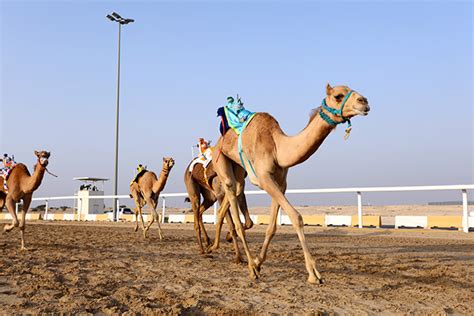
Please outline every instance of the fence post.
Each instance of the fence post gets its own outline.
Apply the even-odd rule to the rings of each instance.
[[[18,216],[20,202],[19,202],[15,204],[15,212]]]
[[[82,198],[78,198],[78,203],[77,216],[77,220],[80,221],[81,221],[81,216],[82,202]]]
[[[358,227],[361,228],[363,227],[362,218],[362,203],[361,192],[357,192],[357,196],[358,210]]]
[[[218,207],[217,208],[218,204],[217,200],[214,204],[214,224],[218,223],[217,222],[217,219],[218,215],[217,213]]]
[[[48,200],[45,200],[45,211],[44,215],[45,219],[46,220],[48,216],[49,204]]]
[[[282,212],[280,207],[279,206],[277,221],[277,223],[280,227],[282,224]]]
[[[462,191],[462,195],[463,213],[462,221],[463,231],[467,233],[469,232],[468,213],[468,206],[467,191],[468,190],[464,189]]]
[[[164,223],[165,223],[165,219],[166,207],[166,198],[164,197],[162,197],[162,215],[161,222]]]

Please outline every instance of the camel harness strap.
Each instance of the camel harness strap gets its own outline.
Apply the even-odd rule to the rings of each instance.
[[[339,110],[329,107],[326,103],[325,99],[322,100],[322,108],[319,113],[321,118],[329,124],[329,125],[334,126],[344,123],[348,122],[348,126],[345,131],[345,135],[344,137],[346,140],[349,136],[352,128],[352,125],[350,119],[344,117],[343,114],[343,109],[348,99],[352,94],[354,90],[350,90],[346,95],[342,102],[341,107]],[[337,122],[330,118],[327,114],[323,112],[323,109],[334,115],[341,117],[343,119],[341,122]]]

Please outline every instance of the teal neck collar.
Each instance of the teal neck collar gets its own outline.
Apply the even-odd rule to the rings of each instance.
[[[331,126],[336,126],[339,124],[348,122],[348,126],[346,130],[346,134],[345,138],[347,139],[347,137],[348,137],[352,127],[350,119],[347,118],[343,116],[343,110],[346,103],[349,97],[352,95],[353,91],[352,90],[347,93],[342,102],[340,109],[335,109],[328,106],[325,99],[323,99],[321,106],[322,106],[321,110],[319,112],[321,118],[325,121]],[[335,121],[325,113],[324,113],[323,109],[324,110],[338,117],[342,118],[342,121],[338,122]]]

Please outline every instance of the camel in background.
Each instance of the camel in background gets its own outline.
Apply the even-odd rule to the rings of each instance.
[[[165,157],[163,160],[163,167],[159,179],[154,172],[147,170],[134,182],[130,185],[131,196],[134,200],[136,206],[135,211],[135,220],[136,222],[135,231],[138,231],[138,215],[140,215],[143,230],[143,234],[145,238],[148,236],[148,231],[151,225],[157,220],[160,241],[163,239],[163,235],[160,224],[161,220],[161,216],[156,211],[159,196],[166,184],[170,172],[175,163],[172,157]],[[151,209],[152,217],[147,226],[145,226],[142,213],[142,208],[147,204]]]
[[[223,218],[225,217],[229,227],[229,232],[233,240],[236,256],[236,262],[242,262],[235,232],[234,224],[230,215],[228,212],[229,208],[229,204],[226,199],[223,203],[224,197],[224,189],[214,169],[212,160],[206,168],[199,163],[193,167],[192,172],[189,172],[189,164],[185,171],[184,180],[194,215],[194,227],[201,254],[205,253],[202,241],[202,233],[207,248],[210,244],[210,240],[205,229],[202,217],[203,213],[217,201],[220,203],[219,213],[223,215],[218,217],[220,220],[216,223],[216,233],[214,250],[219,247],[220,231],[222,226]],[[238,198],[241,211],[245,217],[245,229],[250,229],[253,225],[249,215],[248,209],[245,197],[243,192]],[[201,195],[203,199],[201,203]]]
[[[34,167],[34,172],[31,176],[26,166],[22,163],[18,163],[12,170],[7,181],[8,193],[6,193],[2,185],[0,185],[0,210],[6,205],[7,208],[12,218],[12,223],[4,225],[4,231],[9,232],[16,227],[19,227],[21,239],[21,250],[28,250],[25,246],[24,236],[26,215],[32,200],[33,193],[40,186],[48,164],[48,160],[50,156],[50,152],[44,151],[34,151],[35,154],[38,159]],[[23,200],[23,203],[20,221],[18,221],[16,210],[16,204]]]
[[[303,230],[304,224],[301,214],[290,204],[285,195],[287,184],[287,176],[289,168],[304,162],[317,150],[329,134],[338,124],[346,122],[351,118],[357,115],[367,115],[370,109],[366,98],[346,86],[340,86],[332,87],[328,84],[326,88],[326,96],[321,106],[313,112],[307,125],[298,135],[291,137],[284,133],[275,119],[267,113],[256,113],[241,134],[242,154],[238,149],[239,136],[231,129],[225,135],[220,138],[215,149],[222,152],[220,159],[214,163],[214,167],[225,189],[225,197],[229,200],[232,218],[236,226],[237,233],[243,243],[244,249],[248,259],[248,267],[251,278],[259,278],[261,266],[265,260],[269,244],[276,231],[277,214],[280,206],[288,215],[298,235],[304,254],[306,268],[309,274],[308,282],[314,283],[323,281],[308,247]],[[272,197],[270,220],[260,254],[255,258],[251,255],[246,239],[244,230],[239,220],[238,205],[237,197],[243,192],[246,170],[252,170],[248,174],[252,183],[266,191]],[[344,168],[344,165],[334,165],[329,168]]]

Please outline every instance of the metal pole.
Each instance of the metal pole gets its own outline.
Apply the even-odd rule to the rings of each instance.
[[[468,206],[467,191],[468,190],[464,189],[462,191],[462,196],[463,212],[462,223],[463,228],[463,232],[469,233],[468,212]]]
[[[114,183],[114,195],[117,195],[118,187],[118,156],[119,134],[119,108],[120,86],[120,61],[121,39],[121,23],[118,23],[119,27],[118,38],[118,53],[117,76],[117,86],[116,119],[115,142],[115,160]],[[114,209],[113,212],[114,216],[114,220],[117,220],[117,210],[116,203],[117,199],[115,197],[113,205]]]
[[[15,206],[15,212],[17,215],[19,211],[19,207],[20,203],[16,203]]]
[[[363,227],[362,218],[362,205],[361,192],[357,192],[358,211],[358,227],[361,228]]]
[[[166,207],[166,201],[165,197],[162,197],[162,215],[161,222],[164,223],[165,223],[165,219]]]

